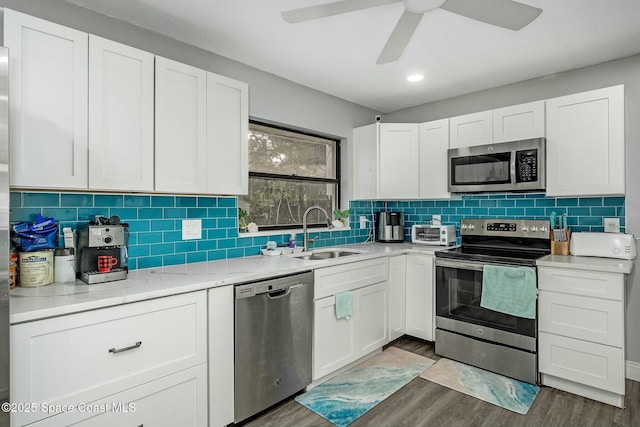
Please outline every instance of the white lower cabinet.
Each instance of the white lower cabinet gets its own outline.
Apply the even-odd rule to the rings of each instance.
[[[45,419],[30,425],[40,427],[68,426],[89,427],[138,426],[207,426],[207,364],[201,364],[196,367],[185,370],[139,386],[101,400],[93,402],[83,402],[72,412]]]
[[[234,420],[234,309],[235,301],[233,285],[213,288],[208,291],[208,305],[209,369],[209,426],[213,427],[230,425]]]
[[[407,254],[406,260],[406,334],[412,336],[430,341],[434,341],[434,257],[430,255]]]
[[[318,269],[314,271],[314,296],[313,377],[314,381],[323,377],[343,367],[365,355],[389,343],[388,329],[389,325],[388,311],[389,301],[388,267],[387,257],[375,259]],[[335,293],[352,291],[352,316],[347,319],[336,319]]]
[[[11,426],[20,426],[47,419],[54,425],[67,425],[65,405],[76,407],[79,403],[118,402],[117,395],[200,365],[206,368],[207,358],[207,308],[206,291],[201,291],[123,305],[14,325],[11,326],[11,358],[12,368],[11,387],[12,401],[46,403],[55,410],[48,413],[40,407],[34,412],[17,412],[11,414]],[[188,376],[197,380],[188,387],[205,388],[190,404],[201,421],[203,412],[206,421],[207,405],[206,394],[206,376]],[[156,402],[154,411],[159,413],[175,404],[173,398],[164,400],[160,394],[146,402]],[[133,393],[130,399],[137,400],[146,396],[145,392]],[[174,424],[158,425],[192,425],[182,423]],[[150,395],[155,386],[150,385]]]
[[[404,335],[406,331],[406,312],[405,308],[406,302],[405,289],[406,255],[389,257],[389,340],[392,341]]]
[[[539,368],[543,384],[620,407],[624,407],[625,383],[624,318],[624,274],[566,268],[540,267],[538,268],[539,294]]]
[[[336,319],[335,296],[331,296],[315,301],[314,306],[315,311],[314,322],[314,340],[313,381],[321,378],[381,347],[388,343],[388,282],[383,282],[352,291],[352,316],[347,319]]]

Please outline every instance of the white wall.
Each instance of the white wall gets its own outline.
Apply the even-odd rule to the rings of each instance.
[[[249,113],[251,118],[295,128],[342,139],[342,165],[349,164],[349,144],[353,128],[372,122],[377,112],[292,82],[274,75],[158,34],[108,17],[60,0],[0,0],[0,7],[5,7],[138,48],[146,51],[223,75],[249,84]],[[343,184],[342,205],[346,207],[351,185],[348,173],[342,173]]]
[[[543,99],[621,84],[625,84],[626,191],[626,231],[640,237],[640,166],[640,99],[640,54],[625,59],[561,73],[450,99],[423,105],[386,115],[384,119],[388,122],[422,122]],[[626,322],[627,327],[626,340],[627,349],[626,359],[640,364],[640,336],[635,329],[640,323],[640,259],[635,262],[634,270],[627,280]]]

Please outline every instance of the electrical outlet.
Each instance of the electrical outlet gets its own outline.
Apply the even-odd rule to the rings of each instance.
[[[202,223],[201,219],[196,219],[192,220],[182,220],[182,240],[187,240],[202,239]]]
[[[607,232],[611,232],[616,233],[620,232],[620,219],[618,218],[605,218],[603,219],[604,225],[604,231]]]
[[[367,219],[366,216],[360,216],[359,219],[359,225],[360,229],[362,229],[366,228]]]
[[[441,215],[437,214],[433,215],[432,216],[432,221],[436,221],[440,224],[442,223],[441,219]]]

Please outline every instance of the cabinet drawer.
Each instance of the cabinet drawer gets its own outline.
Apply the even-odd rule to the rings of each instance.
[[[624,274],[607,273],[574,269],[557,268],[549,267],[538,267],[538,279],[539,289],[570,294],[603,298],[622,301],[624,294]]]
[[[34,402],[60,405],[94,401],[166,375],[206,362],[206,291],[197,292],[124,305],[11,326],[11,343],[12,373],[11,384],[12,400],[16,402]],[[41,413],[16,413],[15,425],[31,422],[44,417]]]
[[[625,365],[623,349],[583,341],[546,333],[539,333],[539,368],[540,372],[604,390],[623,395],[625,388]]]
[[[314,270],[314,299],[318,299],[333,295],[340,292],[357,289],[366,286],[382,282],[388,279],[388,257],[382,257],[374,259],[318,269]]]
[[[601,344],[622,348],[624,341],[624,307],[622,302],[542,291],[539,296],[538,304],[539,314],[539,331],[547,332]]]
[[[77,406],[75,411],[47,418],[31,425],[35,427],[48,427],[65,426],[88,427],[137,426],[147,425],[152,426],[182,426],[205,427],[207,423],[207,368],[205,364],[197,366],[139,386],[101,400]]]

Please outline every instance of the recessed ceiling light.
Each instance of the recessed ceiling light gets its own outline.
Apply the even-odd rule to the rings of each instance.
[[[424,79],[424,75],[420,74],[412,74],[414,75],[410,75],[407,77],[407,81],[412,82],[418,82],[423,80]]]

